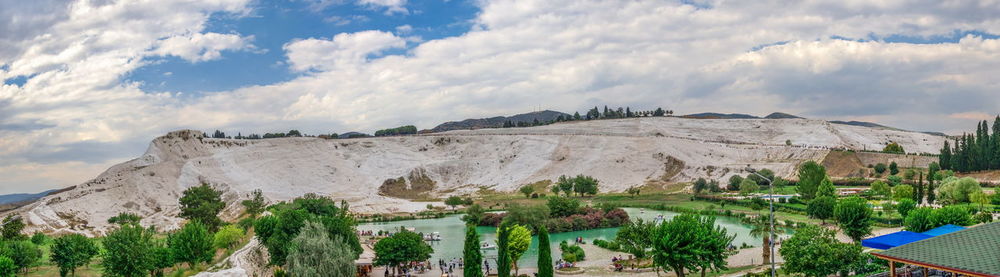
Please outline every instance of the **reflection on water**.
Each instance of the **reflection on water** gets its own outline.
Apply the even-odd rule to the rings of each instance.
[[[433,219],[424,219],[378,223],[368,223],[360,224],[356,229],[366,231],[395,231],[401,227],[414,228],[416,232],[427,234],[437,232],[442,236],[442,241],[428,242],[434,250],[432,257],[435,264],[438,259],[449,260],[455,258],[461,258],[464,245],[465,227],[460,215],[451,215],[443,218]],[[571,242],[578,237],[582,237],[587,243],[591,243],[594,239],[613,240],[619,228],[605,228],[581,231],[554,233],[550,234],[550,239],[553,261],[558,260],[559,251],[558,245],[562,240]],[[737,218],[723,217],[717,217],[716,224],[725,228],[732,234],[736,235],[733,245],[739,246],[745,243],[752,246],[761,246],[761,239],[749,236],[750,226],[742,223]],[[662,215],[666,219],[671,219],[679,213],[666,211],[644,210],[636,208],[623,208],[632,219],[641,218],[645,220],[653,220]],[[529,250],[523,255],[518,264],[522,267],[535,267],[537,259],[538,247],[537,237],[533,237]],[[476,227],[482,241],[495,244],[495,227]],[[487,253],[495,258],[495,250]],[[496,268],[492,264],[490,268]]]

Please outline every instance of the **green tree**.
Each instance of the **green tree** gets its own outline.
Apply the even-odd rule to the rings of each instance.
[[[701,232],[703,235],[699,236],[698,247],[700,249],[697,260],[696,265],[701,271],[701,276],[705,277],[707,271],[720,271],[728,269],[727,258],[737,252],[729,249],[736,235],[729,236],[726,229],[720,226],[715,226],[715,217],[700,217],[701,225]]]
[[[889,153],[904,154],[905,154],[905,152],[902,146],[895,142],[891,142],[885,146],[883,150],[883,152]]]
[[[214,255],[214,250],[212,238],[205,225],[196,221],[185,224],[178,232],[169,235],[167,239],[167,243],[173,254],[175,261],[188,263],[189,269],[202,262],[211,262]]]
[[[864,199],[857,197],[849,197],[839,201],[834,210],[834,215],[838,222],[838,224],[844,233],[855,241],[859,241],[865,236],[871,234],[871,224],[872,210]]]
[[[515,272],[513,276],[520,276],[518,273],[519,267],[517,262],[520,258],[529,248],[531,241],[531,231],[527,228],[521,225],[515,225],[510,226],[509,231],[508,245],[507,250]]]
[[[887,169],[887,166],[883,163],[877,163],[874,167],[875,172],[879,174],[880,175],[884,173]]]
[[[824,196],[835,197],[837,196],[837,192],[832,181],[828,176],[821,181],[817,191],[816,197],[820,197]]]
[[[733,175],[728,179],[727,188],[728,191],[735,191],[740,190],[739,186],[743,181],[744,178],[738,175]]]
[[[871,184],[871,188],[872,194],[885,198],[888,198],[891,194],[891,189],[888,184],[880,180],[876,180]]]
[[[264,211],[266,204],[266,202],[260,189],[256,189],[250,194],[250,198],[242,201],[241,204],[245,207],[245,212],[251,216],[251,217],[255,217]]]
[[[526,186],[522,186],[519,190],[522,194],[524,194],[526,198],[530,198],[531,194],[534,193],[534,187],[533,187],[530,185],[524,185]]]
[[[674,271],[678,277],[685,277],[685,270],[692,271],[701,270],[703,275],[708,269],[725,269],[725,258],[732,254],[726,249],[734,237],[728,236],[724,229],[714,227],[714,218],[705,218],[691,214],[681,214],[662,224],[657,228],[654,238],[652,255],[654,264],[661,269]]]
[[[914,179],[917,175],[917,171],[913,169],[906,169],[908,170],[904,171],[903,178],[906,180],[914,180]]]
[[[749,178],[745,178],[740,184],[740,186],[739,186],[741,194],[746,195],[753,193],[759,190],[759,187],[756,182]]]
[[[287,271],[295,276],[306,277],[339,276],[355,276],[354,254],[351,249],[341,238],[331,239],[323,224],[311,221],[307,221],[301,229],[299,234],[292,240],[287,259],[288,264]]]
[[[226,225],[214,234],[213,244],[215,248],[224,249],[231,249],[237,245],[242,239],[244,235],[244,231],[238,227],[234,225]]]
[[[978,181],[970,177],[959,178],[946,178],[938,189],[938,195],[937,199],[951,204],[966,203],[970,202],[969,196],[974,192],[982,190]]]
[[[968,195],[971,202],[979,205],[979,210],[983,210],[984,205],[990,204],[991,200],[990,197],[980,190],[981,191],[974,191]]]
[[[897,175],[899,172],[898,164],[894,161],[892,161],[889,165],[889,169],[890,175]]]
[[[572,178],[568,177],[564,175],[559,177],[557,182],[556,184],[560,191],[562,191],[568,198],[573,191],[574,186],[575,182],[574,178]]]
[[[145,276],[152,267],[154,257],[152,254],[153,244],[152,237],[154,233],[152,230],[147,230],[135,224],[127,224],[109,233],[102,242],[104,250],[102,257],[101,264],[106,275],[113,276],[132,277]]]
[[[902,184],[904,185],[898,185],[893,188],[893,199],[898,201],[904,199],[913,199],[914,191],[913,186]]]
[[[2,225],[2,229],[0,229],[0,235],[3,239],[8,240],[15,240],[22,239],[23,234],[22,236],[21,232],[25,226],[23,222],[21,217],[16,217],[13,215],[8,215],[0,224]]]
[[[580,207],[580,203],[576,199],[568,198],[569,197],[549,196],[546,205],[548,208],[551,216],[556,217],[566,217],[578,213]]]
[[[823,179],[827,178],[827,176],[825,168],[814,161],[807,161],[800,166],[798,172],[799,175],[798,190],[802,198],[808,200],[815,198],[819,186]]]
[[[133,213],[124,212],[108,219],[108,223],[119,225],[132,224],[140,224],[142,217],[138,215]]]
[[[511,264],[509,251],[510,229],[510,224],[505,222],[500,225],[497,230],[497,239],[496,244],[498,249],[497,252],[498,253],[497,262],[498,277],[510,277]]]
[[[755,238],[761,238],[763,246],[771,245],[771,239],[770,235],[772,231],[775,235],[783,233],[784,229],[776,227],[771,229],[771,219],[770,215],[761,215],[754,217],[746,218],[744,222],[752,225],[749,235]],[[762,260],[764,264],[770,263],[770,252],[768,247],[762,247]]]
[[[657,230],[654,222],[644,222],[640,217],[621,226],[614,241],[618,244],[621,251],[631,254],[637,258],[644,258],[648,256],[652,247],[655,234]]]
[[[837,241],[833,231],[828,229],[810,225],[798,229],[792,237],[784,241],[779,251],[786,261],[782,267],[786,272],[802,274],[809,277],[824,277],[839,272],[846,272],[850,266],[860,259],[862,248],[860,244],[844,243]]]
[[[554,274],[552,258],[551,257],[551,247],[548,233],[546,227],[540,226],[538,232],[539,241],[538,252],[538,259],[537,263],[538,269],[538,277],[553,277]]]
[[[477,204],[473,204],[465,210],[465,214],[461,219],[468,224],[474,225],[474,226],[478,225],[485,213],[481,206]]]
[[[903,180],[902,181],[902,177],[894,175],[886,177],[886,180],[889,182],[890,186],[896,186],[902,184]]]
[[[809,216],[817,219],[821,219],[821,223],[825,224],[825,220],[833,217],[833,213],[836,203],[836,199],[831,196],[821,196],[809,201],[806,211]]]
[[[463,269],[463,276],[474,277],[483,277],[483,272],[481,267],[483,259],[480,247],[480,237],[476,230],[476,226],[470,223],[466,228],[466,234],[463,252],[463,257],[465,265]]]
[[[12,259],[8,257],[0,255],[0,277],[14,277],[17,272],[17,268]]]
[[[465,202],[461,197],[457,196],[451,196],[446,199],[444,203],[449,206],[450,206],[453,211],[457,205],[458,206],[459,206],[464,204]]]
[[[947,206],[937,209],[935,209],[931,215],[931,219],[930,219],[934,226],[939,226],[951,224],[962,226],[969,226],[975,224],[975,222],[972,218],[970,211],[966,208],[961,206]]]
[[[916,207],[917,202],[910,199],[903,199],[899,201],[898,202],[896,206],[896,210],[900,213],[901,217],[905,219],[911,210],[912,212]]]
[[[202,185],[189,188],[183,192],[183,196],[179,200],[181,207],[180,217],[193,221],[198,221],[207,226],[209,231],[215,231],[221,222],[217,215],[225,207],[225,203],[221,199],[221,192],[214,189],[209,184],[202,184]]]
[[[546,205],[522,205],[514,204],[509,206],[504,221],[525,226],[532,230],[537,229],[537,226],[543,225],[549,218],[550,211]]]
[[[31,237],[30,241],[34,244],[40,246],[45,243],[46,239],[47,241],[47,237],[44,233],[38,232],[36,231]]]
[[[27,240],[17,240],[13,241],[10,241],[6,243],[10,252],[8,257],[12,259],[17,269],[27,274],[27,269],[33,266],[38,262],[42,255],[42,251],[34,244]]]
[[[377,266],[389,266],[394,268],[398,273],[398,266],[414,261],[425,261],[429,259],[433,250],[423,239],[420,235],[413,232],[404,230],[396,233],[391,236],[380,240],[375,244],[374,249],[376,256],[374,263]]]
[[[695,194],[701,194],[703,191],[708,190],[708,185],[709,185],[707,180],[703,178],[699,178],[694,182],[692,184],[692,188]]]
[[[174,260],[172,250],[161,242],[154,244],[150,254],[152,262],[151,263],[150,276],[163,276],[163,269],[166,268],[173,267],[176,263]]]
[[[573,178],[573,191],[581,196],[581,197],[587,194],[596,195],[598,191],[599,181],[589,176],[579,175]]]
[[[89,264],[92,258],[98,254],[98,248],[91,240],[80,234],[70,234],[55,239],[51,249],[50,260],[60,268],[61,275],[66,276],[67,273],[75,276],[75,269],[81,266]]]
[[[904,225],[906,230],[913,232],[923,232],[931,229],[937,227],[933,222],[932,216],[933,212],[933,209],[928,207],[920,207],[922,208],[917,208],[909,212],[908,213],[904,220]]]

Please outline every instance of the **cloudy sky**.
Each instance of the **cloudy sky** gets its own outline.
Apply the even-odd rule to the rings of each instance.
[[[959,133],[1000,111],[1000,0],[945,0],[717,1],[453,0],[124,0],[0,0],[0,194],[37,191],[78,184],[97,175],[109,166],[141,155],[152,138],[175,129],[223,130],[230,134],[275,132],[297,129],[310,134],[357,131],[409,124],[428,129],[443,121],[550,109],[571,112],[598,105],[625,106],[646,109],[660,106],[684,113],[711,111],[763,115],[778,110],[814,118],[872,121],[907,129]]]

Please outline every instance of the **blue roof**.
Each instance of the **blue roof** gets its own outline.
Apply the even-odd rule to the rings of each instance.
[[[938,236],[966,229],[965,227],[949,224],[947,224],[921,233],[924,234],[932,236]]]
[[[862,240],[862,246],[871,248],[882,249],[889,249],[894,247],[929,238],[934,237],[934,236],[921,233],[917,233],[908,231],[897,232]]]

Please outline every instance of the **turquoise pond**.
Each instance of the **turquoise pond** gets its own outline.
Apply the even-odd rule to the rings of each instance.
[[[443,237],[441,241],[429,242],[434,250],[431,258],[435,261],[441,259],[448,260],[462,257],[464,235],[464,222],[460,220],[462,215],[451,215],[443,218],[410,220],[378,223],[362,223],[356,229],[366,231],[394,231],[402,227],[412,227],[417,232],[428,234],[437,232]],[[558,246],[559,242],[564,241],[572,242],[576,237],[582,237],[589,245],[594,239],[613,240],[617,234],[618,228],[604,228],[591,230],[557,233],[550,234],[550,240],[552,247],[553,261],[557,260],[560,253]],[[761,239],[749,236],[750,225],[741,223],[739,219],[727,217],[717,217],[716,224],[728,230],[730,234],[736,234],[733,244],[737,246],[744,244],[755,246],[761,246]],[[645,220],[652,220],[661,215],[667,220],[679,214],[674,212],[632,208],[624,208],[631,218],[641,218]],[[523,267],[535,267],[537,259],[538,245],[537,237],[533,237],[531,246],[517,263]],[[495,227],[476,227],[482,241],[495,244]],[[495,251],[491,251],[494,256]]]

